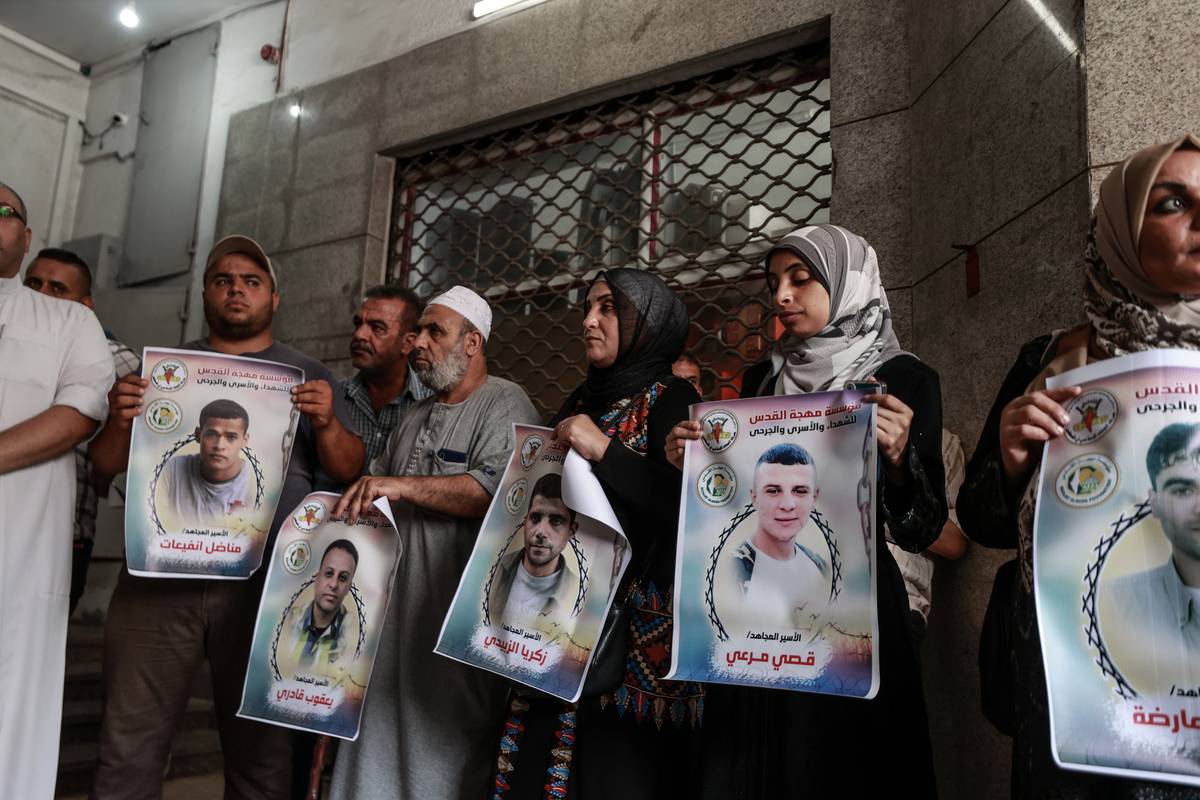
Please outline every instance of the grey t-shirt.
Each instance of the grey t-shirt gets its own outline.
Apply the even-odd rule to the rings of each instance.
[[[331,795],[335,800],[383,797],[422,798],[482,798],[494,766],[506,685],[493,675],[432,653],[440,629],[478,534],[481,520],[443,515],[401,502],[392,505],[403,548],[393,596],[384,626],[364,709],[359,740],[340,745]],[[471,476],[494,495],[513,447],[513,423],[538,424],[538,415],[522,388],[507,380],[491,377],[463,402],[449,406],[429,397],[411,408],[390,438],[386,452],[372,464],[372,473],[396,476]]]
[[[307,417],[301,414],[280,499],[271,525],[269,541],[264,557],[264,566],[270,557],[275,537],[284,520],[306,495],[317,490],[339,491],[343,487],[333,481],[321,469],[316,447],[315,433]],[[278,362],[303,369],[306,381],[319,379],[328,382],[332,388],[337,387],[337,379],[322,363],[298,350],[282,343],[274,342],[262,351],[239,353],[240,356]],[[334,415],[348,431],[357,436],[358,432],[353,422],[343,393],[335,390],[333,394]],[[201,339],[182,345],[183,349],[216,352],[208,344],[207,340]]]

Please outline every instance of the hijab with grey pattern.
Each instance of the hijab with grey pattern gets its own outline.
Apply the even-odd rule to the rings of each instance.
[[[1146,147],[1134,153],[1112,170],[1102,183],[1084,259],[1086,274],[1084,293],[1085,308],[1096,334],[1097,345],[1108,357],[1160,348],[1200,349],[1200,298],[1175,294],[1157,287],[1146,273],[1139,259],[1139,240],[1150,192],[1164,162],[1178,149],[1200,150],[1200,139],[1188,133],[1171,141]]]
[[[784,332],[771,357],[775,394],[793,394],[842,389],[847,382],[867,379],[885,362],[904,353],[893,330],[889,302],[881,284],[876,253],[863,238],[837,225],[819,224],[802,227],[782,238],[767,255],[767,270],[773,254],[784,251],[796,254],[814,271],[813,276],[827,289],[830,300],[830,316],[826,328],[805,340]]]

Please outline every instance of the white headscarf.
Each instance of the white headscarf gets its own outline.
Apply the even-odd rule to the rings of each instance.
[[[876,253],[863,238],[837,225],[821,224],[800,228],[780,240],[767,255],[768,270],[771,256],[780,251],[792,252],[801,257],[828,291],[830,298],[830,320],[822,331],[805,339],[800,339],[784,332],[772,355],[772,375],[776,375],[774,394],[792,394],[841,389],[847,382],[866,379],[888,360],[904,353],[893,331],[890,307],[880,280]]]

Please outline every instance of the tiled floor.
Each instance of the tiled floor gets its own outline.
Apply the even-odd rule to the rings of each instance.
[[[163,800],[222,800],[224,787],[223,775],[219,772],[208,775],[174,779],[164,784]],[[64,797],[57,800],[86,800],[86,795],[81,794]]]

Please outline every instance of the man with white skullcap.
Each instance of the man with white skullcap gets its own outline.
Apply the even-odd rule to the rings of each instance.
[[[483,298],[465,286],[457,286],[430,300],[420,319],[410,365],[435,394],[410,408],[372,468],[374,475],[362,478],[347,491],[333,512],[355,518],[381,496],[391,501],[402,540],[403,553],[364,708],[360,736],[355,743],[343,742],[339,750],[331,793],[334,800],[381,797],[454,799],[484,797],[494,765],[497,730],[508,686],[491,674],[435,656],[432,649],[513,446],[512,423],[537,424],[538,417],[524,390],[512,382],[488,375],[484,346],[491,327],[491,309]]]

